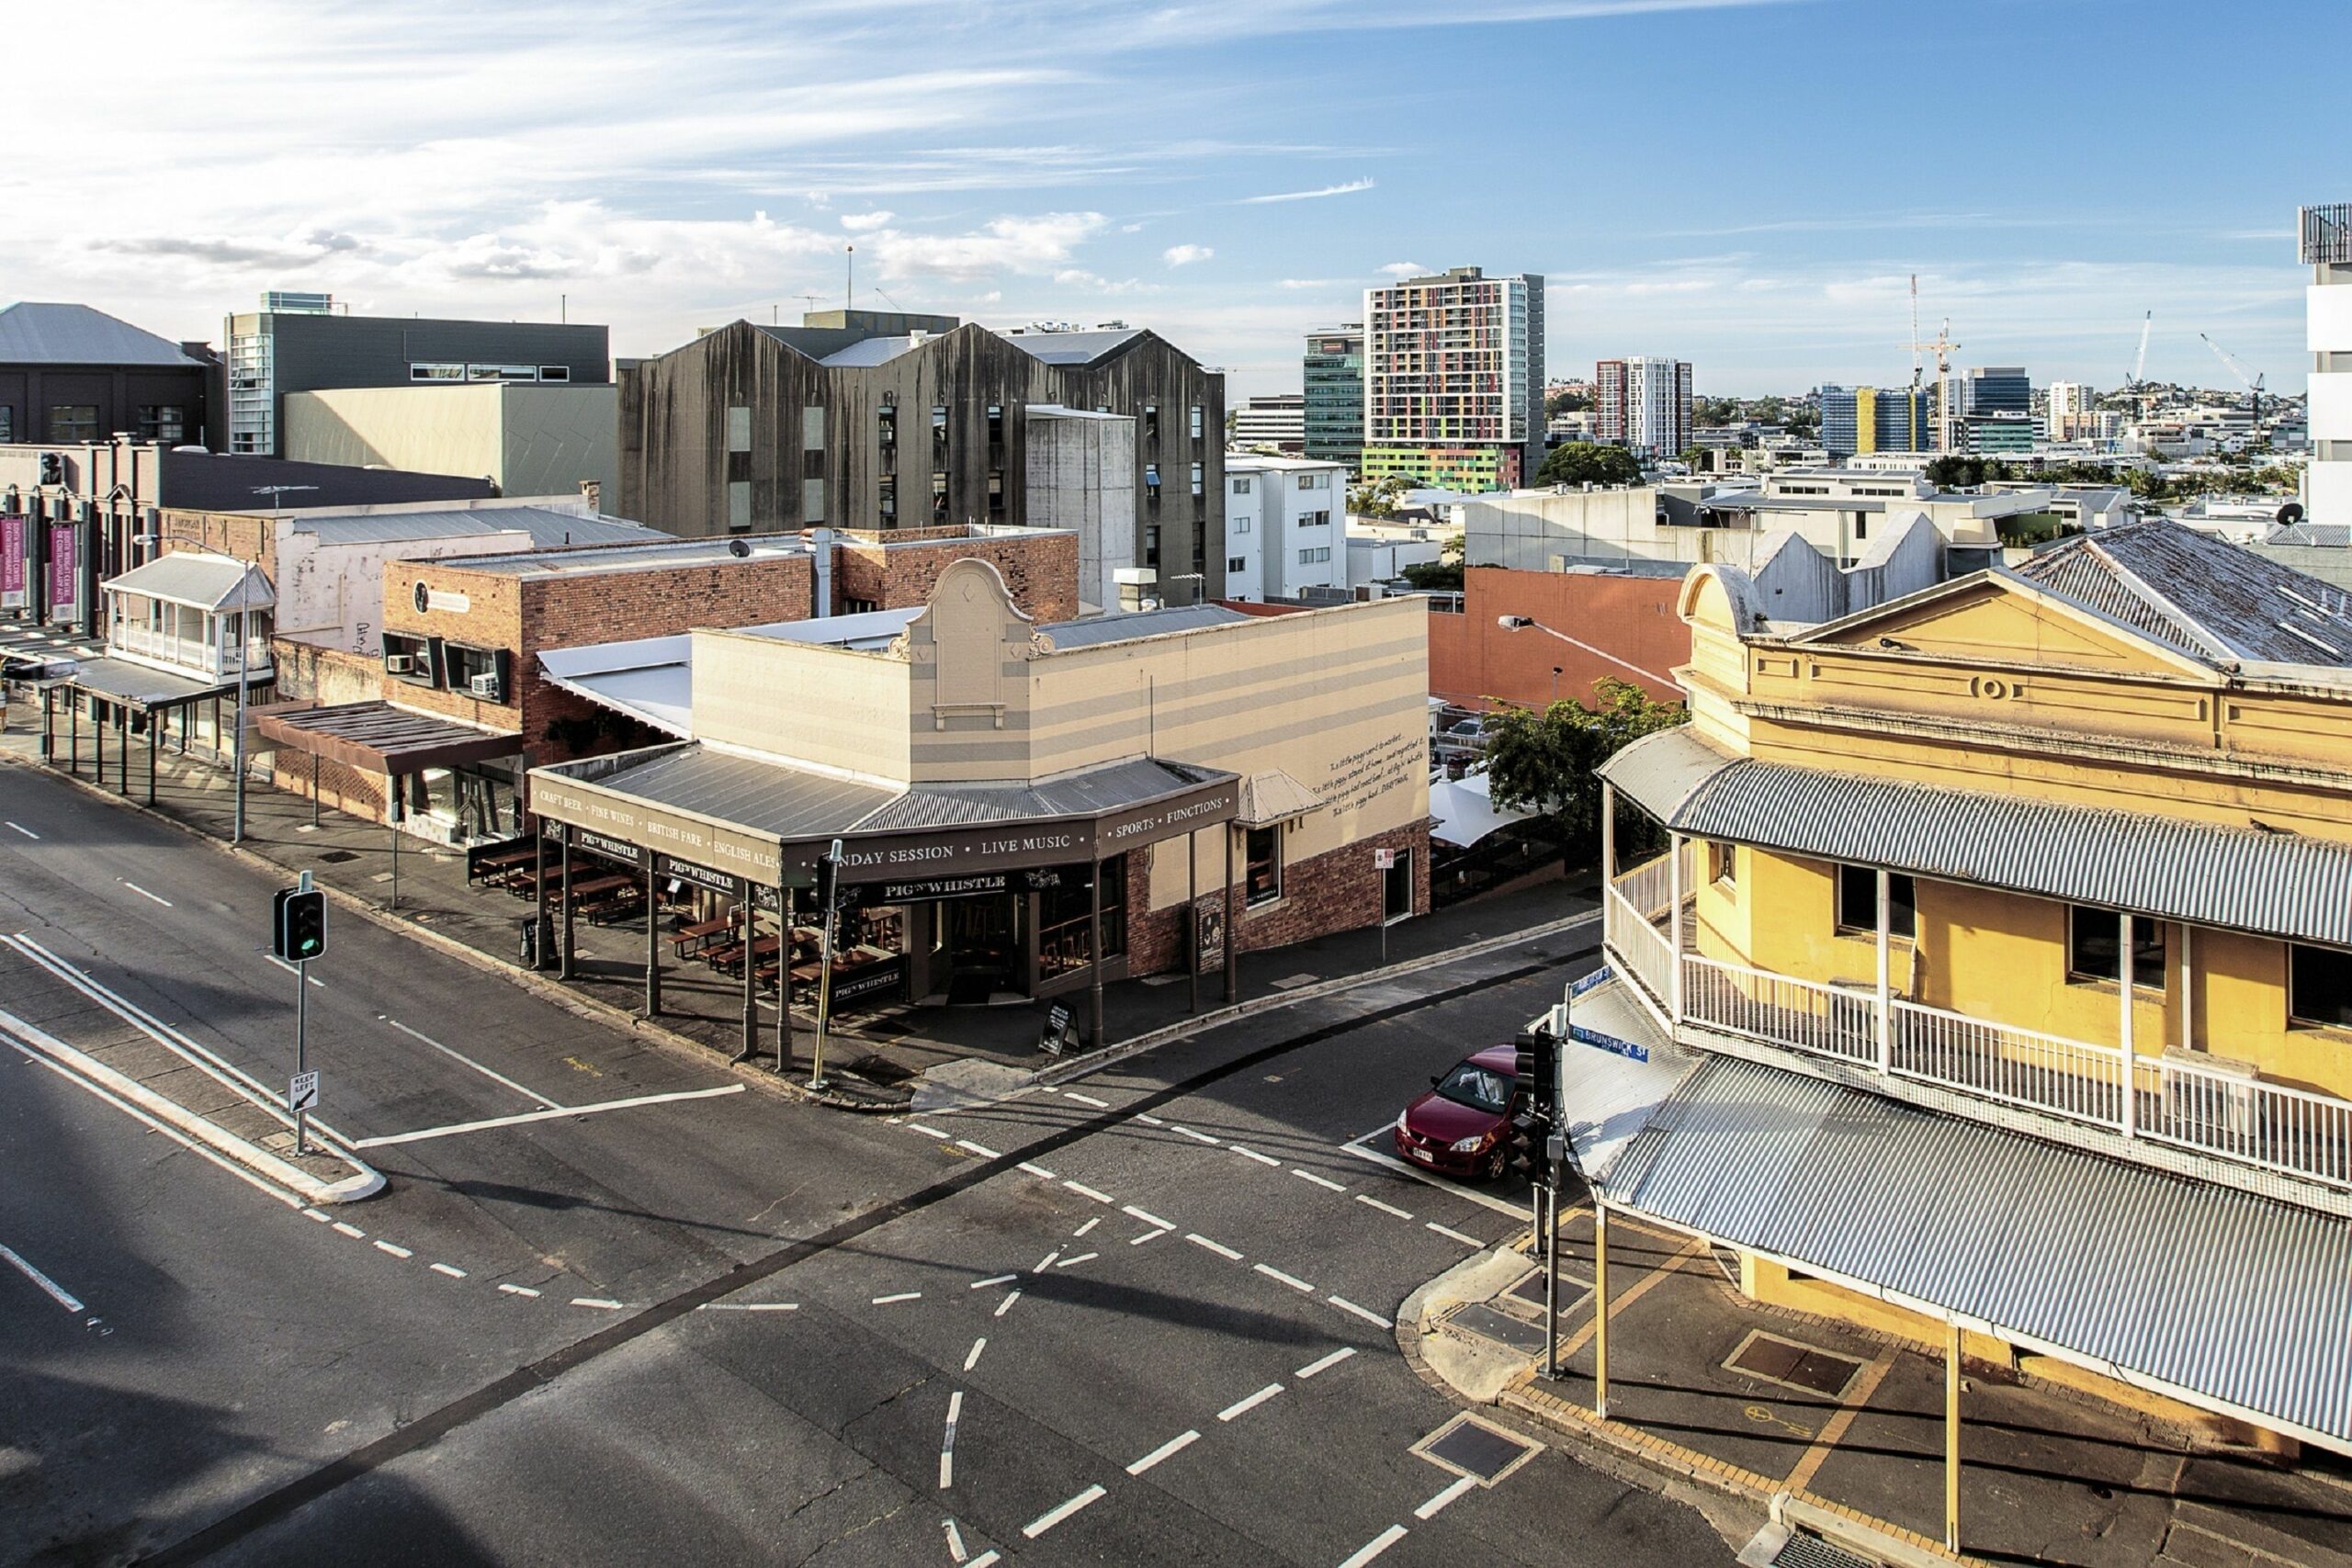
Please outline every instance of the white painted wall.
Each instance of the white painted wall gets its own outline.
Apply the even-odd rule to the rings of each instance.
[[[299,532],[295,521],[281,518],[277,525],[276,595],[277,634],[362,655],[380,654],[383,618],[382,588],[384,564],[389,561],[511,553],[532,547],[529,535],[520,531],[497,531],[488,526],[481,535],[416,540],[340,542],[322,534]]]

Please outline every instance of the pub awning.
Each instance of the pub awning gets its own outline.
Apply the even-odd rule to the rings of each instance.
[[[254,728],[265,740],[278,747],[317,756],[363,772],[399,775],[520,754],[524,750],[519,733],[492,731],[376,701],[327,706],[278,705],[254,712]]]
[[[130,660],[103,658],[81,661],[66,682],[70,689],[141,712],[183,706],[202,700],[235,694],[237,680],[198,679],[165,671]],[[255,688],[268,685],[266,678],[252,683]]]
[[[1778,1260],[1841,1286],[2039,1351],[2180,1401],[2352,1453],[2352,1220],[2075,1149],[1759,1064],[1710,1055],[1658,1105],[1616,1155],[1590,1175],[1610,1206]],[[1571,1076],[1569,1115],[1580,1115]]]

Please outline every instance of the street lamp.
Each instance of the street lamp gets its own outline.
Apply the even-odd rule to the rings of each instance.
[[[238,613],[238,681],[233,754],[235,773],[232,844],[241,844],[244,834],[246,782],[245,736],[251,643],[249,610],[249,584],[255,564],[243,561],[245,570],[239,582]],[[274,497],[289,491],[316,491],[316,485],[274,485],[255,487],[251,493]]]
[[[1525,615],[1504,615],[1497,617],[1497,625],[1505,632],[1535,629],[1618,666],[1642,678],[1670,688],[1678,685],[1673,678],[1638,666],[1605,649],[1565,634]],[[1555,694],[1556,698],[1556,679],[1562,669],[1555,666]]]

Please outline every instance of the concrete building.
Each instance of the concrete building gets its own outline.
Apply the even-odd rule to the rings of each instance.
[[[1038,404],[1025,408],[1026,445],[1023,502],[1027,526],[1072,532],[1079,540],[1079,615],[1142,607],[1143,599],[1159,599],[1158,570],[1137,567],[1141,538],[1136,416]]]
[[[1544,278],[1536,275],[1488,277],[1476,266],[1407,279],[1366,292],[1364,478],[1403,475],[1417,486],[1474,491],[1509,489],[1531,479],[1543,456],[1544,308]]]
[[[617,389],[612,384],[477,382],[392,387],[345,388],[289,394],[285,400],[287,456],[293,460],[481,476],[504,495],[587,494],[593,501],[617,502]]]
[[[2062,381],[2051,383],[2046,391],[2044,434],[2050,442],[2062,442],[2090,439],[2098,436],[2097,412],[2097,392],[2089,384]]]
[[[1227,600],[1265,602],[1312,598],[1318,593],[1342,597],[1349,583],[1346,505],[1347,470],[1336,462],[1268,457],[1235,451],[1226,454]]]
[[[2311,457],[2304,482],[2304,498],[2312,523],[2334,525],[2352,525],[2352,203],[2301,209],[2299,222],[2301,263],[2312,270],[2306,294],[2306,346],[2313,360],[2307,386],[2307,423]]]
[[[15,443],[87,447],[121,434],[169,446],[217,444],[209,424],[211,383],[218,367],[207,344],[174,344],[83,304],[22,302],[0,310],[0,446]]]
[[[1677,458],[1692,445],[1691,366],[1690,362],[1654,355],[1599,361],[1594,379],[1596,400],[1594,433],[1598,440],[1616,443],[1652,458]]]
[[[1272,394],[1252,397],[1233,412],[1228,446],[1245,451],[1270,447],[1282,456],[1303,456],[1305,442],[1306,400],[1302,394]]]
[[[1030,523],[1031,410],[1042,406],[1132,420],[1131,489],[1135,512],[1128,539],[1101,544],[1102,560],[1129,559],[1162,601],[1186,603],[1222,593],[1224,378],[1148,331],[1121,327],[1088,331],[1029,330],[1001,334],[949,319],[859,310],[811,312],[797,328],[734,322],[661,356],[621,367],[621,513],[682,537],[826,525],[882,529]],[[1118,501],[1109,496],[1070,503],[1110,517]]]
[[[2031,387],[2026,369],[2021,367],[1977,367],[1969,368],[1956,383],[1956,413],[1962,418],[2004,414],[2031,416]]]
[[[1969,413],[1961,418],[1956,444],[1960,450],[1973,456],[2010,456],[2031,455],[2041,438],[2041,429],[2030,414],[2010,411]]]
[[[1883,452],[1918,453],[1935,450],[1937,439],[1933,390],[1826,385],[1819,389],[1822,446],[1833,457],[1843,457]]]
[[[1305,392],[1304,456],[1317,460],[1342,462],[1352,473],[1360,465],[1364,439],[1364,329],[1361,321],[1312,331],[1307,334],[1303,366]]]
[[[1945,1346],[1948,1430],[1965,1420],[1962,1360],[2082,1390],[2234,1444],[2290,1454],[2299,1442],[2352,1453],[2352,626],[2335,592],[2219,541],[2154,520],[2062,542],[2015,569],[1974,572],[1844,617],[1807,625],[1776,616],[1736,567],[1701,568],[1683,587],[1690,726],[1629,745],[1600,770],[1611,800],[1651,819],[1668,852],[1643,863],[1603,848],[1605,984],[1574,998],[1577,1024],[1645,1047],[1640,1059],[1588,1052],[1569,1080],[1568,1133],[1600,1205],[1731,1253],[1743,1292],[1804,1313],[1842,1317]]]
[[[612,380],[607,329],[600,325],[365,317],[336,313],[330,295],[274,292],[264,294],[259,311],[230,315],[224,326],[228,393],[226,451],[244,455],[287,456],[285,399],[291,394],[332,389],[452,385],[476,382],[581,385]]]

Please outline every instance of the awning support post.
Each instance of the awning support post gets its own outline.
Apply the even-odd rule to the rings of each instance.
[[[534,972],[543,972],[548,966],[549,955],[546,950],[551,928],[548,917],[548,886],[544,823],[534,823],[534,885],[535,919],[532,952]]]
[[[1199,969],[1199,906],[1197,893],[1197,833],[1188,830],[1185,836],[1187,862],[1187,903],[1186,959],[1188,973],[1189,999],[1188,1011],[1197,1014],[1200,1009]]]
[[[2185,1050],[2196,1050],[2193,1002],[2193,980],[2191,927],[2188,921],[2177,922],[2178,948],[2178,985],[2180,1015],[2179,1029],[2179,1046]]]
[[[748,1061],[755,1055],[757,1043],[757,1028],[752,953],[756,932],[753,886],[749,878],[739,878],[740,914],[742,974],[741,998],[742,1049],[736,1060]]]
[[[659,917],[658,856],[646,850],[645,895],[647,928],[645,967],[645,1016],[649,1019],[659,1018],[662,1009],[662,973],[658,949],[661,938]]]
[[[311,798],[311,824],[315,829],[320,824],[321,770],[321,753],[313,750],[312,756],[313,760]]]
[[[2133,992],[2135,978],[2132,942],[2133,918],[2128,911],[2119,915],[2120,949],[2119,953],[2120,1071],[2120,1130],[2126,1139],[2135,1137],[2137,1119]]]
[[[1883,1077],[1892,1071],[1892,1006],[1890,967],[1891,876],[1883,866],[1875,871],[1876,979],[1876,1047],[1878,1070]]]
[[[1234,1005],[1238,997],[1238,948],[1239,931],[1234,916],[1234,839],[1232,825],[1228,822],[1220,829],[1225,843],[1225,863],[1224,884],[1221,896],[1221,909],[1224,915],[1224,1000],[1227,1006]]]
[[[780,941],[777,986],[776,1070],[780,1077],[787,1071],[790,1051],[789,992],[793,953],[792,896],[789,887],[780,879],[776,891],[778,903]]]
[[[1600,880],[1604,894],[1613,886],[1616,872],[1615,840],[1614,830],[1615,799],[1613,785],[1604,779],[1601,784],[1600,819]]]
[[[68,751],[69,773],[78,778],[79,716],[81,709],[80,694],[69,690],[68,712],[69,716],[69,743]]]
[[[1946,1456],[1944,1489],[1945,1543],[1948,1550],[1957,1554],[1960,1550],[1960,1528],[1962,1330],[1956,1319],[1947,1325],[1945,1436]]]
[[[146,804],[152,807],[155,805],[158,760],[157,753],[160,743],[160,728],[165,710],[150,710],[148,716],[149,731],[147,751],[148,759]]]
[[[1090,894],[1090,999],[1091,1020],[1090,1048],[1099,1050],[1103,1044],[1103,995],[1102,968],[1105,961],[1102,915],[1102,881],[1103,863],[1099,855],[1093,861]]]
[[[1669,942],[1670,951],[1669,990],[1669,1016],[1678,1026],[1683,1019],[1683,956],[1684,839],[1680,834],[1669,832]]]
[[[1595,1414],[1599,1419],[1607,1420],[1609,1404],[1608,1359],[1610,1305],[1608,1266],[1607,1208],[1597,1190],[1593,1194],[1595,1223],[1595,1278],[1593,1293],[1595,1320]]]
[[[117,704],[116,708],[116,719],[118,737],[118,763],[119,793],[125,797],[129,797],[128,767],[130,732],[129,723],[130,709],[127,704]]]
[[[41,690],[42,730],[40,754],[43,765],[53,765],[53,738],[54,688],[43,686]]]
[[[400,825],[402,818],[403,797],[400,773],[387,772],[389,807],[388,818],[390,839],[390,875],[388,909],[397,911],[399,886]]]
[[[572,852],[575,829],[568,823],[563,826],[560,847],[560,928],[558,958],[558,978],[565,982],[573,978],[574,949],[572,884]]]

